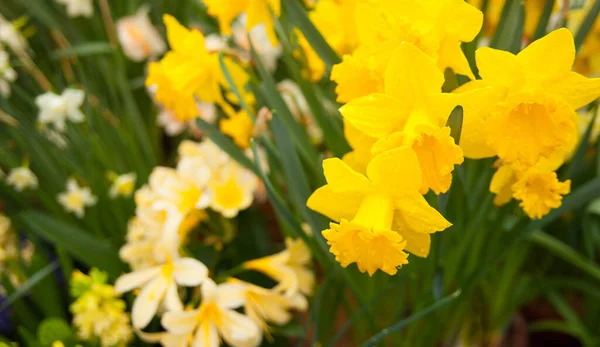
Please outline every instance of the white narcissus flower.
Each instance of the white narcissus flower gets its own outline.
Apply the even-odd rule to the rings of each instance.
[[[76,17],[81,16],[89,18],[92,17],[94,12],[92,0],[56,0],[56,2],[65,6],[66,6],[66,10],[69,17]]]
[[[80,110],[80,108],[84,102],[85,94],[82,90],[74,89],[65,89],[61,95],[59,95],[49,92],[43,94],[36,97],[35,102],[40,110],[38,117],[38,121],[44,125],[49,124],[53,124],[56,130],[60,132],[64,132],[67,119],[75,123],[84,122],[85,116]]]
[[[219,172],[215,174],[209,185],[211,194],[211,208],[220,213],[227,218],[234,218],[240,211],[249,207],[253,203],[254,194],[257,189],[258,181],[255,175],[250,171],[242,167],[236,162],[231,160],[228,164],[218,170]]]
[[[29,188],[34,189],[38,187],[38,179],[34,173],[27,167],[18,167],[10,170],[6,179],[7,184],[13,186],[16,191],[20,192],[24,190]]]
[[[137,62],[162,54],[165,50],[166,46],[162,38],[159,33],[150,21],[148,15],[149,7],[142,7],[137,11],[135,15],[122,18],[118,20],[116,24],[118,37],[125,55],[130,59]]]
[[[135,188],[136,181],[137,175],[133,172],[131,173],[123,174],[116,177],[109,191],[109,197],[114,199],[120,196],[123,197],[127,197],[131,196]]]
[[[11,48],[14,52],[21,52],[25,50],[28,46],[28,44],[24,37],[18,31],[13,23],[9,21],[0,14],[0,42],[4,43]]]
[[[135,300],[132,309],[132,323],[135,328],[141,329],[147,326],[156,313],[160,304],[163,303],[168,311],[179,311],[183,310],[183,305],[178,294],[178,285],[189,287],[198,286],[206,280],[208,275],[208,270],[206,266],[198,260],[191,258],[181,258],[173,260],[169,258],[164,264],[154,267],[126,274],[118,278],[115,284],[115,289],[117,293],[122,293],[130,291],[137,288],[142,288]]]
[[[222,338],[228,345],[235,347],[244,347],[259,346],[262,336],[260,329],[250,318],[234,310],[244,304],[243,287],[228,283],[217,285],[208,277],[201,287],[202,299],[201,306],[197,310],[168,312],[163,315],[161,323],[168,333],[162,336],[161,342],[166,346],[218,347]]]
[[[75,179],[69,178],[66,185],[67,189],[64,193],[59,194],[57,199],[67,212],[74,213],[78,218],[82,218],[84,216],[85,208],[95,205],[97,202],[97,197],[93,195],[89,187],[80,187]]]
[[[277,67],[277,62],[283,52],[281,45],[273,46],[267,35],[264,23],[256,25],[248,33],[246,29],[246,23],[247,19],[245,15],[242,15],[239,20],[232,24],[233,37],[238,46],[239,46],[247,52],[250,52],[250,44],[248,39],[248,35],[252,44],[268,72],[274,72]]]
[[[0,94],[5,97],[9,97],[11,93],[11,83],[15,81],[17,77],[16,71],[10,66],[9,56],[7,52],[1,49],[0,50]]]

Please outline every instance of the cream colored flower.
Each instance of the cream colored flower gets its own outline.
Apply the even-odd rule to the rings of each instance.
[[[258,259],[248,261],[243,265],[248,269],[255,270],[261,272],[279,282],[275,290],[281,291],[285,292],[287,296],[292,296],[299,292],[306,295],[311,295],[312,293],[315,279],[314,274],[308,267],[311,261],[311,255],[310,250],[302,240],[295,240],[288,237],[285,241],[286,245],[286,249],[276,254]]]
[[[74,89],[65,89],[61,95],[58,95],[51,92],[47,92],[36,97],[35,102],[40,110],[38,117],[38,121],[44,125],[53,124],[57,131],[62,132],[65,130],[67,119],[75,123],[80,123],[85,120],[85,116],[80,110],[80,108],[84,102],[85,94],[82,90]]]
[[[137,62],[160,55],[165,51],[166,47],[165,43],[160,34],[152,24],[148,16],[149,8],[145,6],[137,11],[135,15],[125,17],[117,21],[116,26],[119,40],[125,55],[130,59]]]
[[[275,47],[272,43],[269,38],[264,24],[259,24],[253,27],[248,33],[246,30],[246,23],[247,19],[244,13],[237,21],[232,24],[232,28],[233,38],[237,45],[243,49],[246,53],[249,60],[250,44],[251,41],[253,47],[260,58],[267,71],[274,72],[277,67],[277,63],[283,52],[282,46],[278,43]]]
[[[9,46],[13,51],[17,52],[21,52],[25,50],[28,46],[27,42],[23,36],[17,29],[15,25],[7,20],[0,13],[0,42],[2,42]]]
[[[89,187],[80,187],[75,179],[69,178],[66,185],[66,192],[59,194],[57,199],[67,212],[74,213],[78,218],[82,218],[84,215],[86,207],[91,207],[97,203],[97,197],[93,195]]]
[[[92,0],[55,0],[60,4],[66,6],[66,10],[69,17],[76,17],[81,16],[89,18],[93,16],[94,9],[93,8]]]
[[[123,174],[116,177],[109,191],[109,197],[113,199],[117,198],[118,196],[127,197],[131,196],[135,188],[136,181],[137,175],[133,172],[131,173]]]
[[[164,264],[154,267],[126,274],[118,278],[115,284],[115,289],[117,293],[122,293],[127,292],[136,288],[141,288],[140,294],[136,297],[132,309],[132,320],[134,328],[141,329],[148,325],[156,313],[160,304],[164,304],[167,310],[172,311],[181,311],[183,306],[178,293],[178,285],[181,286],[191,287],[200,285],[203,281],[207,280],[208,270],[204,264],[197,260],[192,258],[181,258],[173,260],[168,259]]]
[[[211,202],[210,207],[227,218],[233,218],[237,215],[239,211],[247,208],[252,204],[253,198],[258,184],[256,176],[251,172],[238,164],[232,160],[224,167],[214,174],[209,185],[211,192]]]
[[[18,167],[10,170],[6,179],[7,184],[13,186],[16,191],[20,192],[26,189],[36,189],[38,186],[38,179],[34,173],[27,167]]]
[[[234,290],[241,296],[244,303],[244,312],[257,326],[266,331],[268,327],[267,323],[271,322],[280,325],[288,324],[292,317],[291,310],[305,311],[308,307],[308,303],[305,297],[299,293],[289,296],[284,295],[279,291],[272,289],[268,289],[246,282],[231,278],[226,282],[239,287]],[[235,292],[231,289],[230,292]]]
[[[0,48],[0,94],[5,97],[9,97],[11,94],[11,83],[15,81],[17,77],[16,71],[10,66],[10,62],[8,53]]]
[[[229,345],[234,347],[259,346],[262,336],[260,330],[254,322],[246,316],[234,310],[243,304],[243,297],[240,292],[242,287],[226,283],[217,286],[211,279],[206,279],[201,288],[202,294],[202,301],[199,309],[188,311],[168,312],[163,315],[161,322],[169,334],[163,337],[162,342],[164,346],[219,347],[221,338]]]

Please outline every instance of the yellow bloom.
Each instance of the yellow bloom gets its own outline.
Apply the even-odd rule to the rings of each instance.
[[[97,197],[93,195],[89,187],[80,187],[75,179],[69,178],[66,185],[67,191],[58,195],[57,199],[67,212],[73,212],[78,218],[82,218],[84,215],[86,207],[94,206],[97,202]]]
[[[275,290],[285,292],[289,297],[299,292],[305,295],[311,295],[312,293],[315,279],[314,274],[308,267],[311,261],[311,254],[310,250],[302,240],[285,239],[286,249],[276,254],[269,256],[245,262],[244,266],[248,269],[259,271],[279,282]]]
[[[278,325],[283,325],[288,323],[292,317],[290,310],[307,310],[308,303],[305,297],[299,293],[288,297],[282,294],[276,290],[263,288],[250,283],[231,278],[226,282],[231,284],[232,291],[237,291],[242,297],[241,299],[244,303],[244,312],[256,325],[266,331],[268,328],[267,322],[272,322]]]
[[[450,129],[444,125],[453,108],[459,103],[458,98],[448,94],[442,94],[441,89],[444,79],[442,72],[437,68],[434,61],[413,45],[402,42],[394,52],[386,69],[385,86],[385,94],[375,93],[352,100],[340,109],[344,119],[363,133],[378,140],[371,150],[371,154],[375,155],[389,149],[402,146],[411,147],[417,155],[423,175],[421,193],[426,193],[430,188],[437,194],[446,192],[450,187],[454,165],[463,163],[462,151],[450,136]]]
[[[479,129],[472,126],[463,128],[462,137],[471,139],[469,148],[464,148],[466,157],[480,157],[497,155],[507,164],[517,163],[528,167],[536,164],[539,160],[565,155],[570,151],[577,139],[576,117],[575,110],[587,104],[600,96],[600,79],[588,79],[570,70],[575,56],[573,37],[568,29],[559,29],[530,45],[517,55],[489,48],[480,48],[476,55],[477,65],[483,81],[473,81],[462,87],[459,91],[466,91],[485,86],[493,86],[496,101],[488,103],[488,112],[465,114],[465,123],[482,125]],[[490,148],[484,153],[472,153],[471,148]]]
[[[178,285],[181,286],[191,287],[199,285],[208,278],[208,270],[204,264],[197,260],[192,258],[181,258],[173,260],[168,259],[164,264],[150,268],[129,273],[118,278],[115,284],[115,290],[118,294],[130,291],[136,288],[141,288],[141,292],[135,299],[132,309],[132,320],[134,328],[141,329],[148,325],[157,311],[160,303],[164,303],[168,310],[177,311],[181,311],[183,308],[178,292]]]
[[[219,347],[221,337],[227,344],[234,347],[243,346],[256,346],[260,344],[262,336],[260,331],[256,324],[246,316],[234,310],[243,304],[243,298],[240,294],[239,287],[228,283],[217,285],[210,279],[206,279],[201,288],[202,294],[202,301],[199,309],[188,311],[170,311],[164,314],[161,323],[171,336],[162,336],[162,345],[173,346],[191,346]],[[179,344],[169,343],[164,340],[179,341]]]
[[[427,202],[419,192],[422,181],[422,175],[417,158],[413,150],[408,148],[395,148],[379,155],[372,159],[367,168],[367,176],[355,172],[337,158],[328,159],[323,162],[324,171],[328,184],[316,190],[307,202],[308,207],[340,223],[331,223],[331,229],[325,230],[323,234],[331,246],[331,251],[343,267],[356,262],[360,270],[372,274],[378,269],[392,275],[397,272],[397,268],[407,263],[404,248],[417,256],[427,256],[430,244],[429,234],[448,228],[451,224],[433,208],[429,206]]]
[[[371,150],[372,147],[378,140],[361,132],[348,121],[344,121],[344,135],[352,150],[344,155],[342,159],[344,163],[345,163],[355,171],[365,175],[367,166],[372,157]]]
[[[323,35],[330,47],[339,55],[350,54],[354,49],[357,43],[357,39],[353,20],[348,20],[348,15],[352,16],[356,4],[356,0],[321,0],[316,5],[309,13],[309,17],[315,26]],[[298,43],[305,57],[310,79],[313,81],[318,81],[323,77],[326,68],[325,64],[321,59],[305,37],[299,30],[295,30],[299,41]],[[300,56],[300,51],[295,53]]]
[[[234,143],[243,149],[249,148],[251,139],[253,135],[254,127],[252,120],[245,110],[242,109],[235,114],[229,117],[220,121],[220,128],[223,133],[230,136],[233,139]]]
[[[473,78],[469,65],[461,49],[461,43],[473,40],[482,28],[483,15],[479,10],[461,0],[440,0],[432,1],[410,0],[406,1],[386,0],[362,1],[357,4],[354,15],[358,37],[359,47],[353,54],[344,56],[342,63],[333,67],[332,78],[337,84],[338,101],[343,102],[371,93],[384,91],[383,78],[387,64],[394,50],[400,43],[405,42],[413,44],[434,60],[440,69],[451,68],[457,73]],[[461,18],[460,22],[454,19]]]
[[[76,298],[69,310],[73,313],[73,324],[77,330],[77,336],[83,340],[100,339],[101,346],[105,347],[112,346],[125,346],[132,338],[132,331],[125,303],[117,294],[112,286],[105,283],[107,275],[92,268],[89,276],[77,271],[73,273],[70,284],[71,292]]]
[[[209,14],[217,18],[222,34],[231,36],[232,32],[231,26],[233,21],[244,12],[247,16],[246,23],[246,30],[249,31],[256,26],[260,24],[264,25],[268,37],[273,45],[277,45],[277,39],[274,28],[274,24],[271,13],[276,17],[279,17],[281,10],[281,5],[280,0],[229,0],[225,1],[221,0],[204,0],[204,4],[207,6]]]
[[[6,184],[13,186],[16,191],[21,192],[26,189],[36,189],[39,184],[37,176],[27,167],[18,167],[10,170],[6,178]]]
[[[559,207],[562,202],[562,195],[567,195],[570,191],[570,180],[563,182],[558,181],[556,173],[551,171],[547,172],[541,171],[534,167],[527,170],[519,180],[513,185],[514,197],[521,201],[520,205],[530,218],[535,219],[540,219],[544,216],[549,213],[551,209]]]

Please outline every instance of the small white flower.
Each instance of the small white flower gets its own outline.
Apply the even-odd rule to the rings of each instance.
[[[149,20],[148,15],[149,7],[141,7],[134,16],[125,17],[117,21],[116,27],[119,40],[125,55],[130,59],[138,62],[151,57],[157,56],[164,52],[166,48],[165,44],[159,33]]]
[[[112,199],[119,197],[117,196],[128,197],[134,192],[137,175],[135,173],[126,173],[128,174],[123,174],[117,177],[114,181],[109,191],[109,197]]]
[[[34,189],[38,187],[38,179],[34,173],[27,167],[20,167],[11,169],[7,177],[6,183],[14,187],[16,191],[20,192],[24,190],[29,188]]]
[[[93,8],[92,0],[56,0],[56,2],[65,6],[66,6],[66,10],[69,17],[76,17],[81,16],[89,18],[93,16],[94,9]]]
[[[97,198],[92,193],[90,187],[80,187],[75,179],[69,178],[66,185],[67,191],[59,195],[57,200],[64,207],[66,211],[74,213],[79,218],[83,218],[85,207],[89,207],[95,205],[97,202]]]
[[[180,121],[177,117],[174,111],[165,109],[164,109],[157,115],[157,124],[163,128],[165,132],[168,136],[176,136],[181,134],[185,130],[186,126],[186,122]]]
[[[122,293],[130,291],[136,288],[142,288],[140,293],[135,300],[132,309],[132,323],[135,328],[141,329],[148,325],[157,311],[160,304],[164,303],[165,307],[170,311],[179,311],[183,310],[183,305],[179,297],[177,288],[178,285],[189,287],[197,286],[207,279],[208,274],[208,270],[206,266],[198,260],[191,258],[182,258],[173,260],[168,259],[164,264],[154,267],[126,274],[117,279],[115,286],[116,293]]]
[[[255,25],[248,34],[246,27],[246,23],[247,19],[245,15],[242,15],[239,20],[232,24],[233,37],[237,44],[247,52],[250,52],[250,44],[248,40],[248,35],[252,44],[268,72],[274,72],[277,67],[277,62],[283,52],[281,45],[273,46],[268,37],[264,24]]]
[[[15,81],[17,77],[16,71],[10,66],[9,56],[6,51],[0,49],[0,94],[5,97],[9,97],[11,93],[11,83]]]
[[[0,15],[0,42],[2,42],[9,46],[13,51],[17,52],[22,51],[27,48],[27,42],[22,35],[18,32],[13,24]]]
[[[49,92],[37,96],[35,102],[40,110],[38,117],[38,121],[43,124],[53,124],[56,130],[60,132],[64,132],[67,119],[75,123],[84,122],[85,116],[79,109],[84,102],[85,94],[82,90],[72,89],[65,89],[61,95],[59,95]]]

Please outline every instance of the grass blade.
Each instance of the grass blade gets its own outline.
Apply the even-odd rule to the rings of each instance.
[[[507,0],[504,6],[496,32],[490,44],[490,47],[505,50],[515,54],[520,51],[525,15],[524,5],[522,0]]]
[[[12,305],[15,301],[28,294],[31,290],[34,287],[42,281],[48,276],[52,274],[58,267],[58,262],[54,261],[43,268],[30,277],[14,292],[0,305],[0,314],[6,309]]]
[[[581,24],[574,38],[577,51],[579,51],[586,38],[590,31],[597,17],[600,12],[600,0],[596,0],[594,4],[590,10]]]
[[[442,308],[459,297],[462,291],[458,290],[453,293],[438,301],[437,301],[425,309],[392,325],[382,330],[378,333],[363,343],[360,347],[369,347],[374,346],[381,342],[385,338],[389,335],[403,328],[412,322],[417,320],[425,316]]]
[[[552,12],[556,0],[547,0],[542,13],[535,32],[533,37],[533,41],[534,41],[546,35],[548,25]]]
[[[51,59],[56,59],[64,57],[68,57],[77,56],[82,57],[95,55],[102,54],[110,54],[116,51],[115,47],[111,44],[107,42],[87,42],[87,43],[67,48],[54,51],[51,55]]]

